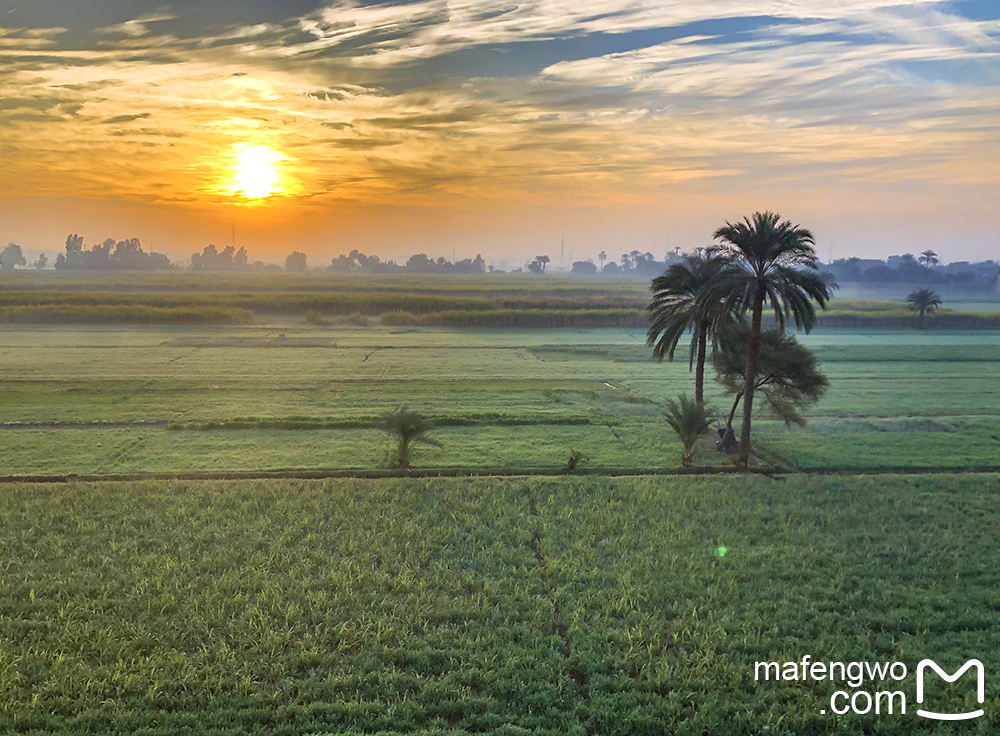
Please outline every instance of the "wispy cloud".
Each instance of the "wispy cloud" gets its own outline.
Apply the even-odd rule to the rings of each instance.
[[[150,33],[149,24],[173,20],[177,17],[174,14],[161,10],[152,13],[148,13],[131,20],[97,29],[97,33],[119,35],[135,38],[145,36]]]
[[[898,0],[715,0],[703,3],[651,0],[488,2],[421,0],[407,4],[339,2],[298,17],[252,24],[238,22],[203,33],[182,33],[174,24],[184,13],[160,11],[99,28],[92,44],[66,43],[61,29],[0,29],[0,148],[9,162],[0,193],[23,190],[26,182],[41,195],[73,190],[81,197],[115,196],[145,201],[207,203],[226,199],[221,183],[233,144],[250,141],[283,151],[295,201],[421,202],[499,200],[538,202],[563,196],[652,199],[677,188],[827,187],[832,178],[865,186],[902,177],[931,177],[941,185],[997,182],[996,153],[1000,128],[1000,22],[966,19],[933,0],[898,5]],[[513,56],[524,62],[513,79],[485,72],[492,59]],[[549,57],[565,47],[565,58]]]

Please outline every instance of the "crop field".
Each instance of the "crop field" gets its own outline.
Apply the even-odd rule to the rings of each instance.
[[[649,280],[637,278],[580,278],[552,275],[542,278],[525,274],[484,274],[470,277],[435,274],[378,275],[314,273],[204,273],[192,272],[109,274],[76,272],[32,273],[6,273],[0,286],[0,324],[119,324],[236,325],[277,317],[292,318],[313,315],[313,322],[377,321],[384,325],[461,328],[644,328],[647,323],[645,309],[649,302]],[[914,324],[914,317],[906,310],[897,286],[888,299],[834,299],[820,317],[819,325],[828,327],[908,329]],[[948,288],[945,305],[928,321],[936,329],[1000,329],[1000,295],[988,292],[969,293]]]
[[[471,330],[307,325],[276,321],[234,326],[6,326],[0,334],[0,404],[3,475],[179,473],[303,469],[385,469],[388,441],[374,426],[381,415],[403,405],[432,417],[442,448],[417,446],[414,467],[491,469],[563,467],[572,451],[583,452],[591,469],[661,470],[679,467],[681,449],[660,415],[663,402],[694,386],[683,355],[675,364],[652,361],[643,330]],[[782,469],[971,469],[1000,466],[1000,341],[990,332],[924,332],[823,330],[801,339],[817,353],[832,387],[811,411],[806,428],[788,428],[762,414],[756,443],[762,460]],[[709,402],[721,418],[731,401],[709,380]],[[706,443],[695,463],[712,466],[728,464]]]
[[[913,671],[918,660],[930,656],[950,669],[972,656],[983,657],[992,675],[1000,634],[995,592],[1000,582],[998,475],[951,476],[636,478],[434,479],[8,484],[0,498],[0,555],[0,732],[34,734],[464,734],[814,734],[994,734],[1000,725],[996,678],[986,678],[986,716],[970,724],[933,724],[916,717]],[[831,693],[846,683],[754,681],[755,661],[798,661],[805,653],[822,660],[904,662],[912,675],[891,687],[906,695],[906,715],[835,716],[827,710]],[[941,708],[956,712],[976,707],[973,687],[929,689]]]
[[[547,293],[530,280],[457,279],[444,291],[441,279],[415,279],[409,292],[389,278],[331,297],[328,278],[271,276],[263,297],[239,277],[144,276],[147,295],[116,298],[113,278],[62,273],[57,281],[19,273],[0,294],[0,309],[104,310],[111,316],[139,311],[147,324],[2,324],[0,338],[0,733],[46,734],[575,734],[582,736],[641,734],[991,734],[1000,726],[994,652],[1000,650],[998,504],[1000,477],[1000,343],[994,330],[821,329],[799,338],[816,354],[831,386],[802,427],[787,427],[760,407],[755,425],[756,473],[740,477],[707,436],[698,448],[692,475],[683,475],[680,445],[661,414],[666,401],[694,388],[683,347],[675,363],[652,361],[643,327],[479,329],[432,326],[441,305],[460,304],[464,314],[599,309],[609,314],[645,297],[631,284],[574,285],[568,279]],[[834,715],[829,697],[847,683],[754,681],[755,661],[799,661],[805,654],[824,661],[905,662],[911,677],[890,687],[906,695],[907,714]],[[914,668],[925,657],[952,669],[973,656],[986,664],[986,716],[970,724],[932,724],[916,716]],[[416,445],[412,477],[391,477],[390,438],[376,427],[381,416],[403,405],[432,419],[440,447]],[[943,709],[971,710],[975,691],[957,684],[928,690]],[[426,323],[347,311],[404,306],[419,290]],[[708,369],[707,400],[720,423],[732,404]],[[857,301],[844,314],[894,316],[896,307]],[[202,318],[212,310],[237,310],[231,324]],[[296,311],[320,302],[328,306],[308,322]],[[572,476],[564,471],[572,453],[584,455]],[[873,694],[886,683],[866,683],[853,689]],[[267,302],[279,309],[238,316]]]

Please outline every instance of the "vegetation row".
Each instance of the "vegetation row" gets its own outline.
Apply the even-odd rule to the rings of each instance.
[[[264,417],[241,417],[223,420],[187,421],[172,421],[167,423],[167,429],[175,431],[236,430],[257,429],[309,430],[330,429],[356,429],[381,428],[385,422],[384,415],[367,415],[345,418],[285,417],[276,418]],[[584,416],[514,415],[490,412],[458,416],[429,414],[425,418],[436,427],[491,426],[565,425],[590,425],[590,419]]]
[[[142,305],[78,305],[39,304],[28,306],[0,306],[0,323],[49,324],[245,324],[252,321],[253,315],[249,310],[232,307],[204,306],[187,306],[161,307]]]

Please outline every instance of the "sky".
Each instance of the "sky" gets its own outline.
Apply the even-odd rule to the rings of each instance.
[[[55,254],[73,231],[89,243],[139,236],[145,247],[178,257],[235,239],[257,258],[276,260],[302,249],[316,266],[353,248],[392,259],[413,254],[519,262],[545,252],[558,265],[561,242],[568,261],[638,250],[656,255],[707,245],[715,228],[758,210],[773,210],[815,233],[820,258],[875,257],[934,249],[945,261],[1000,259],[1000,7],[996,0],[594,0],[339,2],[304,0],[108,0],[0,0],[0,240]]]

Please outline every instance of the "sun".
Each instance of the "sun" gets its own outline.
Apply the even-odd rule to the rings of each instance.
[[[278,165],[285,157],[281,154],[263,145],[239,145],[235,152],[235,163],[232,169],[234,175],[229,189],[234,193],[248,199],[263,199],[283,191],[281,183],[282,177]]]

